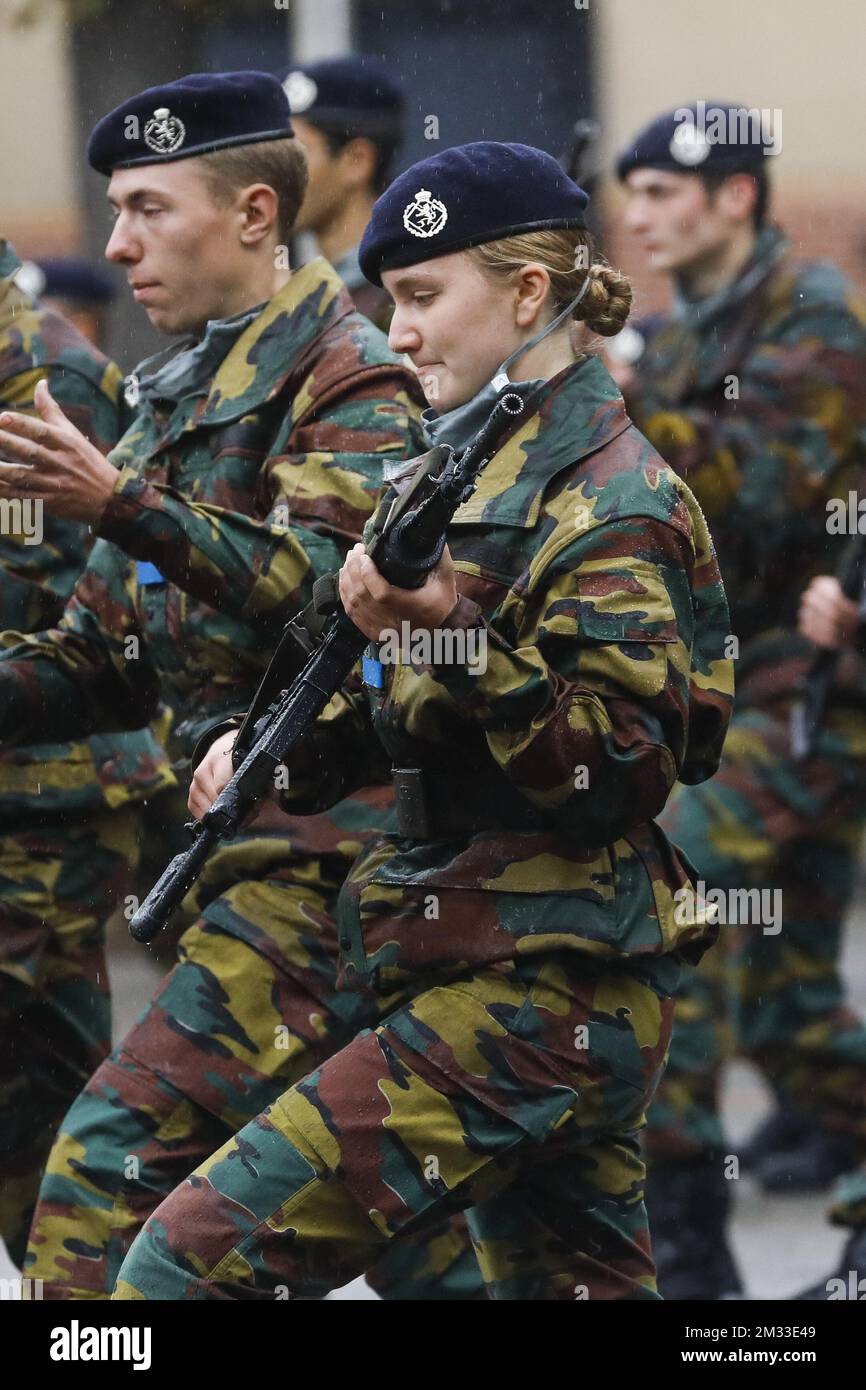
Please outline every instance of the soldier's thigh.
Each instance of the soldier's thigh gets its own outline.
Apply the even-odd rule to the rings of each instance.
[[[517,1179],[501,1192],[472,1208],[466,1215],[481,1272],[491,1298],[513,1300],[569,1300],[658,1299],[643,1192],[645,1172],[637,1139],[632,1135],[603,1135],[596,1142],[576,1144],[567,1132],[557,1135],[521,1167]]]
[[[163,1197],[227,1137],[345,1041],[361,1025],[350,1015],[360,1002],[339,1000],[339,1012],[331,1013],[321,997],[306,993],[297,980],[245,941],[203,920],[185,933],[180,942],[180,958],[122,1044],[102,1063],[66,1116],[43,1182],[31,1234],[30,1273],[44,1279],[52,1294],[76,1289],[109,1292],[122,1254],[137,1229]]]
[[[110,1044],[108,985],[104,954],[106,920],[122,900],[134,874],[138,855],[138,807],[126,807],[65,825],[47,824],[0,836],[0,988],[4,977],[15,979],[38,999],[44,1017],[52,1016],[64,1038],[64,1054],[68,1059],[71,1046],[79,1062],[93,1069]]]
[[[374,1033],[364,1032],[311,1076],[296,1085],[204,1164],[156,1211],[123,1264],[117,1288],[122,1297],[275,1297],[283,1292],[316,1296],[364,1271],[387,1241],[407,1230],[421,1229],[451,1212],[488,1199],[518,1178],[522,1165],[557,1131],[556,1146],[587,1153],[587,1168],[597,1167],[605,1141],[615,1135],[629,1152],[632,1188],[624,1195],[619,1172],[611,1183],[611,1197],[639,1207],[643,1169],[633,1140],[667,1046],[670,1017],[668,988],[655,989],[623,972],[596,970],[591,979],[576,980],[558,963],[535,968],[535,979],[490,971],[424,993],[390,1016]],[[564,1268],[560,1251],[555,1285],[548,1280],[544,1297],[572,1296],[587,1255]],[[631,1251],[644,1276],[652,1278],[648,1258]]]
[[[723,949],[717,942],[705,956],[697,969],[685,968],[677,995],[668,1063],[648,1112],[643,1152],[655,1160],[677,1157],[688,1157],[709,1148],[720,1148],[725,1141],[719,1109],[719,1087],[722,1064],[732,1049],[731,1029],[725,1015],[724,997]]]
[[[105,954],[105,921],[129,886],[137,855],[137,809],[127,808],[64,826],[44,825],[0,837],[0,1232],[16,1264],[23,1261],[27,1235],[44,1165],[64,1114],[109,1049],[111,1017]]]

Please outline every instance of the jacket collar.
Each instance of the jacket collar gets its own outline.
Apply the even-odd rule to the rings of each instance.
[[[482,471],[472,497],[455,513],[454,524],[508,525],[531,529],[537,522],[546,485],[559,472],[602,447],[631,426],[619,390],[599,357],[589,356],[558,373],[540,388],[531,415],[521,424]]]
[[[323,257],[317,257],[293,273],[289,281],[267,304],[234,344],[217,370],[197,425],[224,425],[259,407],[281,390],[320,336],[338,321],[353,311],[352,300],[332,267]]]

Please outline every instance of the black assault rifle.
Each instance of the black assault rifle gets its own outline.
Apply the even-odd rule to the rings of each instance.
[[[298,673],[287,682],[282,639],[237,740],[249,729],[250,745],[229,782],[200,820],[188,826],[195,837],[190,847],[174,857],[129,922],[130,934],[139,942],[149,942],[166,923],[200,873],[217,841],[231,839],[262,797],[274,786],[276,771],[347,678],[369,641],[337,604],[316,645]],[[459,455],[449,446],[437,446],[421,457],[407,489],[378,511],[366,549],[382,574],[392,584],[409,589],[418,588],[442,557],[447,527],[458,507],[473,494],[479,474],[498,448],[502,436],[524,410],[524,400],[517,391],[505,389],[480,432]]]

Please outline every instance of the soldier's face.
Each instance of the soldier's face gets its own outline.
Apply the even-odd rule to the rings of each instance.
[[[249,273],[249,260],[240,241],[237,206],[216,204],[208,185],[190,160],[162,165],[147,165],[113,172],[107,194],[115,217],[114,228],[105,249],[106,258],[124,267],[135,298],[158,330],[171,334],[201,332],[209,319],[225,317],[244,308],[242,288]]]
[[[338,161],[332,154],[324,135],[312,125],[301,118],[292,118],[296,136],[304,146],[307,157],[308,181],[303,203],[295,225],[298,231],[315,231],[323,226],[329,225],[338,212],[342,198],[337,172]]]
[[[514,297],[494,286],[465,253],[458,252],[413,266],[384,272],[381,280],[396,305],[389,332],[389,345],[394,352],[407,354],[416,368],[428,403],[442,413],[468,401],[489,381],[502,362],[525,339],[515,320]]]
[[[627,203],[623,221],[626,229],[634,236],[656,269],[671,274],[685,272],[716,256],[730,243],[743,219],[733,215],[726,198],[710,193],[697,176],[652,169],[636,169],[626,177]]]
[[[308,181],[303,203],[295,224],[296,230],[321,234],[339,222],[348,200],[356,190],[369,187],[376,156],[370,141],[363,139],[351,140],[334,154],[321,131],[301,117],[293,117],[292,121],[296,136],[303,144],[307,157]]]

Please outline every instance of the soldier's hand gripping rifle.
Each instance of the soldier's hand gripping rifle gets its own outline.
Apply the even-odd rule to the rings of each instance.
[[[216,842],[232,838],[255,806],[274,787],[275,773],[345,682],[369,641],[338,605],[311,656],[286,687],[280,647],[272,660],[253,705],[239,739],[248,725],[253,739],[229,782],[198,823],[192,822],[193,844],[172,860],[128,924],[133,938],[146,943],[161,929],[199,875]],[[443,553],[447,527],[458,507],[472,495],[480,472],[497,450],[501,437],[525,408],[519,392],[505,388],[481,431],[459,455],[449,446],[437,446],[421,458],[408,488],[380,510],[366,549],[385,579],[397,586],[409,589],[420,587]]]
[[[823,722],[827,704],[838,666],[843,653],[842,649],[821,648],[816,653],[805,677],[800,698],[792,705],[790,719],[790,746],[793,759],[797,762],[805,761],[813,755]],[[866,578],[866,541],[858,535],[846,552],[838,574],[840,586],[846,597],[853,600],[860,600]]]

